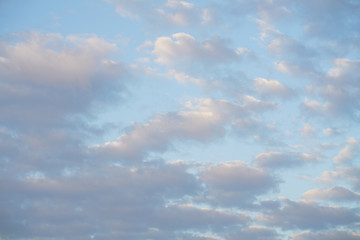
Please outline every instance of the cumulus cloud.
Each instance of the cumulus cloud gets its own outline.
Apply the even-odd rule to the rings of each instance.
[[[313,78],[318,76],[320,68],[316,60],[319,55],[312,47],[306,46],[304,42],[299,41],[295,38],[284,33],[279,30],[274,28],[270,23],[261,19],[256,20],[260,28],[260,39],[266,46],[266,50],[275,58],[273,62],[275,69],[283,73],[288,74],[293,77],[304,77]]]
[[[155,117],[145,124],[135,124],[130,131],[120,136],[117,141],[112,142],[108,142],[101,146],[94,146],[93,149],[103,154],[127,161],[141,160],[151,151],[162,152],[168,149],[174,140],[195,140],[200,142],[204,142],[221,137],[226,133],[225,126],[231,123],[233,119],[244,117],[261,112],[273,107],[273,104],[261,101],[249,96],[244,99],[242,104],[231,102],[225,100],[199,99],[196,105],[191,102],[187,103],[184,109]]]
[[[259,221],[267,225],[281,228],[285,230],[296,229],[306,229],[315,230],[328,229],[337,226],[350,226],[358,222],[360,218],[353,209],[335,206],[323,206],[314,202],[306,201],[294,201],[286,199],[282,199],[282,206],[281,208],[269,210],[266,214],[261,214],[257,217]]]
[[[360,239],[360,235],[358,233],[354,232],[347,231],[341,230],[328,230],[330,231],[316,232],[303,232],[296,234],[293,235],[289,238],[292,240],[356,240]]]
[[[189,229],[205,229],[209,226],[220,228],[228,224],[240,224],[248,222],[248,217],[241,214],[236,214],[213,210],[200,209],[195,207],[175,206],[166,208],[164,204],[167,199],[177,199],[187,195],[195,194],[200,186],[194,175],[187,172],[188,166],[178,162],[154,166],[143,166],[139,168],[127,168],[111,166],[87,166],[60,176],[50,176],[46,174],[40,177],[35,175],[20,179],[15,176],[1,176],[1,187],[3,194],[0,198],[2,207],[0,211],[1,219],[6,219],[6,223],[0,226],[1,233],[12,238],[36,237],[51,238],[56,231],[58,238],[77,239],[84,239],[93,234],[101,236],[105,239],[117,238],[138,239],[145,237],[151,232],[156,235],[156,229],[171,235],[172,229],[184,230]],[[168,221],[170,216],[178,218],[180,220]],[[210,218],[214,220],[210,223],[204,220]],[[177,226],[177,222],[183,222],[183,226]],[[196,225],[188,223],[191,219]]]
[[[301,129],[301,136],[308,137],[313,136],[315,134],[316,130],[316,128],[315,128],[309,124],[308,123],[304,123],[303,125],[303,129]]]
[[[21,40],[14,43],[6,42],[0,42],[0,81],[0,108],[2,113],[0,119],[5,126],[19,128],[27,126],[42,126],[58,124],[62,123],[65,117],[73,113],[85,112],[96,100],[105,99],[114,94],[116,90],[121,91],[123,84],[120,80],[125,71],[121,64],[108,60],[109,55],[117,50],[116,45],[97,37],[86,38],[75,36],[64,37],[58,34],[42,34],[35,32],[21,34]]]
[[[207,168],[202,171],[200,178],[207,186],[207,190],[204,195],[200,200],[207,202],[216,206],[241,207],[247,206],[255,200],[257,196],[264,194],[277,188],[279,181],[264,170],[259,168],[248,167],[245,162],[237,161],[232,162],[226,162],[214,165]]]
[[[355,159],[360,153],[359,148],[360,150],[360,142],[354,138],[350,137],[346,142],[345,146],[333,159],[334,163],[339,164],[350,163],[354,161]]]
[[[222,63],[241,59],[242,51],[238,51],[229,47],[228,46],[228,42],[224,39],[218,37],[211,39],[199,41],[189,34],[185,33],[177,33],[169,37],[165,37],[165,36],[157,38],[154,44],[154,50],[151,52],[157,57],[155,62],[165,65],[172,66],[180,64],[180,65],[197,64],[224,64]]]
[[[322,183],[331,184],[336,181],[339,180],[345,180],[351,183],[354,189],[358,191],[360,190],[360,168],[358,167],[338,167],[333,171],[323,171],[321,176],[315,179],[317,180],[317,181]]]
[[[352,137],[339,144],[343,133],[357,133],[360,114],[359,53],[359,2],[352,0],[314,0],[310,1],[268,0],[244,1],[130,0],[106,0],[88,4],[59,5],[52,14],[58,25],[37,20],[49,19],[47,6],[41,6],[35,1],[24,9],[25,16],[6,14],[2,17],[6,26],[0,40],[0,239],[56,239],[83,240],[87,239],[228,240],[278,240],[282,239],[305,240],[319,239],[348,240],[360,239],[357,229],[360,221],[359,209],[356,205],[360,198],[360,168],[356,165],[359,155],[359,137]],[[289,179],[288,168],[295,174],[306,170],[309,179],[330,164],[326,161],[313,168],[302,168],[308,164],[318,162],[319,156],[329,158],[335,165],[316,179],[317,183],[329,184],[322,188],[307,188],[300,201],[282,197],[277,200],[278,191],[287,196],[296,194],[296,186]],[[21,21],[21,29],[56,29],[67,32],[90,31],[100,35],[69,35],[32,32],[3,35],[17,30]],[[116,39],[120,26],[123,37],[129,40],[123,55],[119,54],[117,45],[99,36]],[[3,10],[10,14],[18,8],[17,3],[0,1]],[[140,78],[146,73],[146,80],[131,88],[126,88],[135,73]],[[132,91],[126,108],[118,107],[124,101],[127,89]],[[178,104],[179,99],[193,99],[178,109],[171,107]],[[264,150],[263,142],[247,141],[249,136],[256,140],[268,140]],[[98,24],[87,25],[94,19],[99,19]],[[325,152],[318,156],[319,144]],[[185,156],[188,162],[175,160]],[[316,116],[316,121],[310,121],[307,117]],[[165,82],[163,77],[177,80]],[[316,134],[322,130],[324,135]]]
[[[295,95],[295,92],[291,89],[285,86],[278,81],[271,79],[259,78],[255,78],[254,81],[254,85],[256,90],[259,94],[261,96],[266,98],[270,97],[287,99]]]
[[[319,82],[316,82],[308,86],[307,90],[311,93],[321,96],[322,102],[311,100],[305,100],[304,104],[308,110],[319,114],[337,117],[347,117],[351,119],[359,119],[359,114],[358,114],[360,107],[357,100],[359,95],[360,87],[358,82],[359,74],[357,70],[360,66],[360,60],[342,59],[336,59],[333,61],[334,67],[322,75],[323,80]]]
[[[313,189],[308,191],[304,193],[303,194],[302,196],[307,199],[314,199],[327,200],[340,202],[344,201],[359,201],[360,199],[360,194],[352,191],[344,187],[340,186],[337,186],[330,189]]]
[[[290,168],[297,167],[303,165],[307,163],[316,162],[317,158],[316,157],[306,153],[292,152],[285,153],[277,152],[265,152],[258,155],[254,158],[253,163],[256,167],[272,169]]]

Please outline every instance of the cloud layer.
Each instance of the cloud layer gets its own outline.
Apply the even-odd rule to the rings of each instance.
[[[0,239],[18,240],[105,239],[249,240],[310,240],[314,239],[359,240],[360,158],[359,98],[360,40],[360,2],[349,0],[278,1],[258,0],[254,1],[100,0],[92,1],[47,3],[43,1],[26,1],[21,8],[13,1],[0,1]]]

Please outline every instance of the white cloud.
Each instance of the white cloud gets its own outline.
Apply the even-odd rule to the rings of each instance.
[[[356,140],[356,139],[352,137],[347,139],[345,146],[333,159],[334,163],[337,164],[341,164],[350,163],[354,161],[360,153],[359,148],[360,150],[360,144],[359,140]]]
[[[304,99],[303,105],[305,110],[312,114],[320,115],[324,113],[328,112],[329,103],[322,103],[315,100],[310,100],[306,98]]]
[[[174,140],[195,140],[200,142],[204,142],[221,137],[226,133],[225,126],[229,124],[236,118],[244,118],[263,111],[273,108],[273,104],[265,102],[249,96],[245,96],[241,105],[240,104],[223,100],[203,99],[198,99],[196,106],[192,102],[188,102],[184,108],[178,111],[160,115],[150,119],[148,123],[144,124],[135,124],[129,132],[120,136],[117,141],[105,143],[103,146],[94,146],[93,149],[104,155],[120,158],[119,160],[128,161],[140,160],[145,157],[151,151],[162,152],[168,149]]]
[[[295,95],[295,92],[291,89],[285,86],[278,81],[270,79],[260,78],[255,78],[254,81],[254,85],[257,92],[263,97],[272,97],[285,98],[283,99],[289,98]]]
[[[352,184],[354,189],[358,191],[360,190],[360,168],[356,167],[338,167],[333,171],[323,171],[322,175],[316,179],[318,182],[330,184],[338,180],[345,180],[351,183]]]
[[[316,128],[315,128],[309,124],[308,123],[304,123],[303,125],[303,129],[301,129],[301,135],[307,137],[313,136],[315,134],[316,130]]]
[[[267,168],[272,169],[291,168],[300,166],[309,163],[318,161],[317,160],[317,158],[311,155],[306,153],[290,152],[285,153],[277,152],[266,152],[258,155],[254,158],[253,163],[256,167]]]
[[[305,106],[310,110],[319,114],[335,117],[347,117],[351,119],[358,119],[360,106],[357,100],[359,95],[360,87],[359,83],[357,80],[360,76],[357,70],[360,66],[360,61],[342,58],[343,59],[334,59],[333,64],[335,66],[321,76],[322,81],[318,81],[309,86],[308,90],[312,93],[322,98],[323,103],[314,104],[317,101],[305,101]]]
[[[172,35],[172,38],[163,36],[163,37],[158,37],[154,44],[154,49],[152,53],[157,56],[156,61],[161,64],[172,66],[179,64],[186,65],[186,64],[195,65],[200,63],[204,64],[206,63],[219,64],[230,61],[237,60],[241,57],[236,50],[229,48],[226,40],[219,38],[215,38],[199,42],[192,35],[185,33],[177,33]]]
[[[126,69],[120,64],[106,58],[117,50],[116,45],[96,37],[83,38],[76,36],[70,36],[64,37],[58,34],[42,34],[35,32],[21,34],[22,39],[14,44],[4,42],[0,42],[0,53],[2,57],[0,64],[0,101],[9,103],[0,105],[2,114],[0,118],[3,123],[7,125],[28,126],[60,124],[68,114],[84,112],[90,108],[96,97],[103,100],[115,96],[115,92],[122,90],[123,84],[120,80]]]
[[[117,141],[105,143],[103,146],[94,148],[106,153],[128,159],[138,160],[145,156],[148,151],[165,151],[175,139],[193,139],[202,142],[210,140],[222,136],[225,132],[223,125],[227,123],[231,118],[242,114],[242,109],[239,105],[222,100],[203,99],[199,99],[198,104],[194,106],[191,102],[188,102],[184,109],[180,111],[157,116],[145,124],[136,124],[130,132],[120,136]]]
[[[340,201],[338,202],[347,201],[359,201],[360,199],[360,194],[358,193],[353,192],[350,190],[344,187],[340,186],[337,186],[330,189],[313,189],[306,192],[301,195],[305,198],[310,199],[317,199],[333,201]]]
[[[91,76],[95,67],[102,64],[102,61],[111,53],[117,50],[117,46],[97,37],[84,38],[69,35],[65,38],[58,34],[40,34],[36,32],[31,32],[24,35],[24,40],[13,45],[2,41],[0,50],[3,55],[0,67],[2,77],[8,79],[12,79],[19,82],[23,82],[25,77],[27,82],[48,86],[69,87],[78,87],[83,88],[90,84]]]
[[[0,38],[0,239],[58,239],[195,240],[277,240],[282,239],[305,240],[349,240],[360,239],[358,232],[360,218],[358,206],[360,185],[358,122],[360,118],[359,4],[357,0],[313,0],[309,1],[267,0],[200,1],[188,0],[118,0],[88,1],[84,4],[68,4],[61,1],[55,6],[34,1],[19,8],[15,1],[0,1],[5,26]],[[288,196],[298,196],[302,181],[293,181],[297,174],[306,175],[301,178],[327,184],[324,188],[308,188],[303,194],[303,200],[289,200]],[[29,27],[43,32],[13,33]],[[354,137],[340,143],[344,133],[352,133]],[[185,99],[193,99],[180,108],[174,107]],[[47,29],[55,29],[59,34],[46,33]],[[98,35],[87,35],[89,30]],[[136,85],[126,86],[136,80]],[[331,160],[319,162],[322,158]]]
[[[330,69],[327,73],[328,77],[340,82],[341,83],[354,85],[352,84],[357,84],[357,77],[359,77],[358,69],[360,66],[360,60],[353,60],[345,58],[336,58],[338,59],[334,59],[334,67]]]
[[[225,162],[211,166],[208,168],[204,169],[199,178],[207,185],[207,190],[202,198],[200,198],[200,201],[204,201],[217,206],[242,207],[247,206],[260,195],[264,194],[277,188],[278,180],[262,169],[256,168],[248,167],[245,162],[237,161]]]

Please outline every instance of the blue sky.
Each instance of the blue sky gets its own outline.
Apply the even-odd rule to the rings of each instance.
[[[0,219],[0,239],[14,240],[67,239],[131,239],[222,240],[360,240],[360,100],[360,2],[356,0],[314,0],[310,1],[268,0],[185,1],[173,0],[81,0],[77,1],[1,0],[0,5]]]

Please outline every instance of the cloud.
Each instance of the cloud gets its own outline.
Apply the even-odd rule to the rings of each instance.
[[[306,201],[293,201],[286,199],[282,199],[282,207],[278,209],[273,209],[264,214],[261,214],[256,218],[261,222],[269,226],[279,227],[284,230],[303,229],[317,230],[333,228],[339,226],[350,226],[360,220],[360,216],[352,209],[343,207],[333,206],[322,206],[314,202]]]
[[[360,194],[358,193],[353,192],[350,190],[344,187],[340,186],[337,186],[330,189],[313,189],[306,192],[302,194],[303,197],[307,199],[316,199],[334,201],[340,202],[351,201],[359,201],[360,199]]]
[[[360,235],[358,233],[345,231],[343,230],[328,230],[330,231],[318,232],[304,232],[292,235],[290,238],[292,240],[358,240],[360,239]]]
[[[242,9],[246,9],[245,13],[254,15],[261,19],[262,21],[274,24],[278,23],[285,24],[292,22],[299,25],[299,27],[307,37],[324,40],[351,42],[356,39],[358,30],[357,27],[360,21],[360,18],[357,13],[359,5],[356,1],[346,0],[341,1],[333,0],[328,1],[324,0],[306,1],[296,2],[284,0],[274,2],[274,1],[261,0],[254,3],[250,3],[243,1],[238,1],[236,4],[239,9],[236,13],[238,13]],[[334,31],[334,29],[339,29],[339,31]]]
[[[356,167],[338,167],[333,171],[323,171],[322,175],[316,179],[318,182],[330,184],[336,181],[337,180],[345,180],[351,183],[352,184],[354,189],[358,191],[360,190],[360,168]]]
[[[320,70],[320,65],[318,64],[320,56],[318,52],[312,47],[306,45],[306,42],[298,40],[290,35],[288,35],[275,28],[269,22],[262,19],[255,19],[256,23],[259,25],[260,31],[260,39],[265,45],[268,52],[273,58],[273,62],[275,69],[283,73],[288,74],[293,77],[298,78],[298,77],[317,78]]]
[[[180,83],[192,83],[203,87],[207,85],[207,81],[205,80],[194,77],[193,77],[182,72],[179,72],[173,69],[172,69],[170,70],[169,71],[169,75],[174,78]]]
[[[198,25],[211,23],[213,21],[213,17],[212,10],[208,8],[200,8],[189,2],[177,0],[168,0],[165,5],[166,8],[157,9],[157,14],[158,12],[160,18],[164,21],[169,22],[175,25],[184,27],[194,25]]]
[[[259,168],[248,167],[245,162],[238,161],[226,162],[217,164],[203,170],[199,178],[206,184],[207,190],[204,195],[200,200],[207,202],[216,206],[241,207],[247,206],[255,200],[257,196],[264,194],[277,188],[279,181],[264,170]]]
[[[51,176],[46,173],[40,177],[34,175],[22,178],[12,175],[2,174],[0,187],[3,194],[0,198],[1,208],[0,213],[1,219],[6,219],[6,223],[0,226],[1,233],[8,237],[16,239],[25,238],[51,238],[56,233],[58,238],[75,239],[82,239],[94,234],[105,239],[123,238],[130,239],[140,239],[153,234],[160,238],[159,234],[156,229],[173,237],[172,230],[205,229],[209,226],[216,228],[221,228],[229,224],[240,224],[248,222],[248,217],[242,214],[237,214],[220,211],[200,209],[195,207],[177,206],[165,208],[165,201],[173,199],[180,199],[186,195],[193,195],[198,191],[200,186],[195,176],[187,172],[189,166],[179,162],[130,168],[116,166],[92,165],[84,166],[59,176]],[[185,219],[180,227],[175,224]],[[167,221],[171,217],[179,219],[174,221]],[[213,220],[210,225],[207,220],[211,217]]]
[[[284,0],[280,1],[278,1],[275,5],[274,2],[263,0],[260,1],[257,1],[257,13],[263,20],[271,22],[277,21],[285,18],[292,14],[291,8],[290,10],[289,7],[284,5],[289,1]]]
[[[116,6],[116,12],[120,14],[122,17],[137,18],[139,17],[138,13],[142,14],[146,12],[146,9],[151,9],[155,6],[153,2],[152,4],[145,0],[137,0],[129,2],[130,1],[124,0],[104,0]]]
[[[285,153],[277,152],[266,152],[258,155],[254,158],[253,162],[254,166],[262,168],[274,169],[289,168],[298,167],[307,163],[316,162],[317,158],[311,155],[306,153],[290,152]]]
[[[309,124],[308,123],[304,123],[303,125],[303,129],[301,129],[301,136],[308,137],[313,136],[315,134],[316,130],[316,128],[315,128]]]
[[[307,17],[303,23],[304,32],[309,35],[314,37],[326,39],[330,38],[333,39],[346,39],[351,38],[356,36],[357,29],[356,27],[360,20],[359,16],[355,13],[359,7],[359,4],[353,1],[349,0],[340,1],[332,0],[328,1],[322,0],[315,0],[317,1],[305,2],[301,2],[299,6],[303,12]],[[339,31],[334,31],[334,29],[339,29]]]
[[[330,79],[338,82],[345,85],[354,85],[358,84],[357,80],[360,74],[357,71],[360,65],[360,60],[355,60],[344,58],[337,58],[333,60],[334,67],[330,69],[327,73],[328,78]]]
[[[359,149],[360,147],[360,142],[354,138],[353,139],[352,137],[347,139],[345,146],[333,159],[333,161],[335,164],[339,164],[352,163],[360,153]]]
[[[129,163],[132,161],[138,161],[146,157],[149,152],[163,152],[167,150],[175,140],[195,140],[199,142],[206,142],[223,136],[226,132],[225,126],[231,123],[233,119],[250,116],[250,115],[265,111],[272,108],[273,104],[261,101],[249,96],[243,99],[242,105],[236,103],[223,100],[205,99],[199,99],[196,106],[192,102],[188,102],[184,108],[178,111],[160,115],[150,119],[148,123],[144,124],[135,124],[128,133],[121,135],[117,141],[108,142],[101,146],[94,146],[93,149],[106,156],[112,156]]]
[[[261,97],[270,98],[280,98],[287,99],[294,96],[295,92],[291,89],[285,86],[279,82],[275,80],[262,78],[255,78],[254,81],[254,85],[256,90]]]
[[[258,118],[252,118],[246,117],[244,118],[239,118],[237,119],[232,123],[233,131],[237,135],[241,137],[246,137],[248,136],[257,137],[261,139],[269,140],[271,139],[268,139],[271,134],[271,133],[276,131],[276,126],[273,124],[266,124],[265,122]],[[272,141],[273,143],[276,141]]]
[[[209,209],[205,208],[198,208],[194,206],[190,205],[180,205],[178,206],[168,206],[162,209],[159,213],[159,215],[154,219],[159,218],[160,225],[166,229],[172,229],[176,230],[185,229],[189,230],[192,229],[196,231],[203,230],[212,230],[219,233],[219,232],[223,231],[228,227],[246,224],[250,221],[250,217],[244,214],[233,213],[220,210]],[[178,221],[173,221],[174,217]]]
[[[66,37],[56,34],[42,34],[35,32],[20,34],[21,39],[15,43],[5,42],[0,42],[0,76],[1,80],[0,85],[0,109],[2,113],[0,119],[4,126],[18,128],[34,126],[51,126],[64,124],[64,119],[71,114],[86,113],[96,101],[103,101],[109,98],[114,97],[122,91],[124,82],[120,79],[126,71],[122,65],[107,58],[118,49],[115,45],[97,37],[91,37],[85,38],[71,35]]]
[[[360,86],[357,80],[359,78],[359,74],[357,70],[360,66],[360,61],[343,58],[338,58],[333,60],[334,67],[327,71],[321,78],[322,80],[309,85],[307,89],[309,92],[321,97],[322,103],[315,101],[311,101],[305,100],[305,107],[312,112],[316,112],[321,115],[337,117],[346,117],[355,120],[359,118],[359,114],[358,114],[360,107],[356,100],[359,96]]]
[[[262,226],[250,226],[246,228],[245,228],[240,231],[236,233],[232,234],[228,237],[225,239],[232,240],[249,240],[247,239],[256,240],[278,240],[280,239],[278,234],[275,229],[260,227]]]
[[[181,237],[177,239],[180,240],[217,240],[222,239],[218,237],[213,234],[206,234],[198,236],[200,234],[196,234],[196,236],[185,237]]]
[[[327,128],[323,130],[323,134],[326,136],[330,137],[331,136],[336,136],[342,134],[343,130],[342,129],[334,128]]]
[[[321,115],[326,112],[328,111],[328,109],[329,105],[326,103],[322,103],[318,101],[314,100],[310,100],[307,98],[306,97],[303,103],[304,110],[311,114]]]
[[[157,57],[155,61],[161,64],[169,66],[187,65],[200,64],[221,64],[233,61],[240,60],[242,52],[237,51],[236,49],[232,49],[227,46],[228,42],[224,39],[217,37],[199,42],[192,35],[185,33],[176,33],[171,36],[171,38],[163,36],[156,39],[152,53]]]
[[[121,0],[104,0],[114,5],[117,13],[118,13],[123,17],[133,19],[140,19],[149,22],[156,23],[155,26],[160,25],[169,27],[178,26],[182,27],[197,26],[201,27],[202,25],[211,24],[214,20],[213,9],[209,8],[201,8],[190,2],[178,0],[156,1],[151,2],[142,0],[130,1],[132,2]]]
[[[293,59],[295,59],[299,60],[302,58],[309,59],[315,55],[315,53],[313,50],[309,49],[299,42],[292,38],[288,36],[281,34],[275,34],[275,39],[270,42],[267,46],[267,50],[272,54],[280,58]]]

